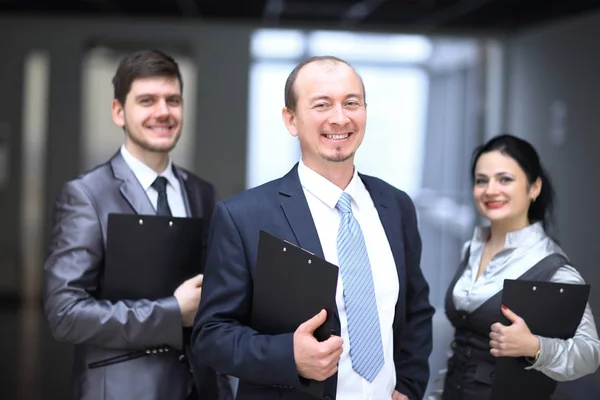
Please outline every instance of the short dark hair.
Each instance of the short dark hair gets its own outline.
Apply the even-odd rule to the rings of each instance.
[[[172,57],[158,50],[141,50],[125,55],[120,61],[112,81],[114,88],[114,98],[118,100],[121,104],[125,104],[126,97],[131,89],[133,81],[140,78],[155,77],[166,77],[177,78],[180,84],[181,90],[183,93],[183,83],[181,73],[178,65]]]
[[[292,111],[296,111],[298,97],[295,88],[295,83],[299,73],[302,68],[307,65],[314,62],[329,61],[336,63],[342,63],[347,65],[356,72],[352,66],[347,62],[335,56],[325,55],[327,56],[314,56],[307,59],[298,64],[291,72],[288,77],[285,84],[284,95],[285,107]],[[364,83],[358,72],[357,75],[361,82],[363,93],[363,101],[366,102],[366,95]]]
[[[553,215],[555,200],[555,192],[549,176],[542,166],[537,152],[533,146],[525,140],[509,134],[501,134],[491,139],[483,145],[475,149],[473,154],[471,166],[471,176],[474,182],[476,164],[481,155],[494,151],[498,151],[505,155],[510,157],[515,160],[524,172],[529,183],[532,184],[540,177],[542,184],[540,193],[535,201],[531,203],[528,212],[528,218],[531,223],[542,221],[545,230],[547,231],[553,221]]]

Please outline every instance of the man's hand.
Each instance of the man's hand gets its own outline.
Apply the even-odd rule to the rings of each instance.
[[[392,400],[409,400],[409,398],[403,394],[395,390],[394,391],[392,395]]]
[[[511,323],[508,327],[498,322],[492,325],[490,335],[490,344],[491,348],[490,353],[496,357],[519,357],[523,356],[530,357],[534,357],[540,348],[539,338],[532,334],[524,320],[503,305],[502,312]]]
[[[175,290],[174,295],[179,305],[182,316],[182,326],[187,327],[192,326],[199,304],[201,297],[201,290],[203,279],[203,274],[199,274],[189,279],[184,282]]]
[[[341,357],[343,340],[338,336],[333,335],[328,339],[322,342],[317,341],[313,334],[316,329],[326,321],[327,312],[323,309],[319,314],[306,321],[298,327],[293,336],[294,350],[294,357],[298,374],[307,379],[323,381],[333,375],[338,370],[338,363]]]

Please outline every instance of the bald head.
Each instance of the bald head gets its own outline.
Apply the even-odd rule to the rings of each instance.
[[[292,111],[296,111],[298,103],[298,91],[297,89],[299,77],[301,85],[303,78],[301,76],[311,75],[311,73],[320,70],[324,72],[331,71],[338,67],[345,68],[349,68],[357,77],[360,81],[362,89],[362,94],[363,102],[366,102],[366,95],[364,85],[362,79],[350,64],[343,60],[334,56],[314,56],[302,62],[295,67],[287,78],[284,91],[285,101],[285,107]],[[309,72],[309,74],[305,74],[305,72]]]

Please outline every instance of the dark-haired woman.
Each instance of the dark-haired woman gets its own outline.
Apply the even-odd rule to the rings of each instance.
[[[447,292],[445,308],[446,314],[454,327],[453,354],[448,363],[443,396],[443,400],[484,400],[489,398],[494,374],[496,357],[526,357],[530,364],[527,368],[538,370],[556,381],[572,380],[596,371],[600,363],[600,342],[591,310],[588,304],[574,337],[567,340],[542,337],[532,334],[525,321],[501,304],[503,279],[521,279],[580,284],[585,283],[580,274],[570,265],[563,251],[546,233],[554,202],[554,195],[551,183],[540,163],[537,152],[528,142],[510,135],[500,135],[475,150],[472,161],[473,195],[479,213],[490,222],[489,227],[480,227],[476,229],[472,239],[464,245],[461,265]],[[500,323],[503,314],[512,324],[508,327]]]

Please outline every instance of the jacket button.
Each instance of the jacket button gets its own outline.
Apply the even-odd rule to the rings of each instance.
[[[179,358],[178,358],[180,362],[184,362],[186,360],[186,356],[183,354],[179,355]]]

